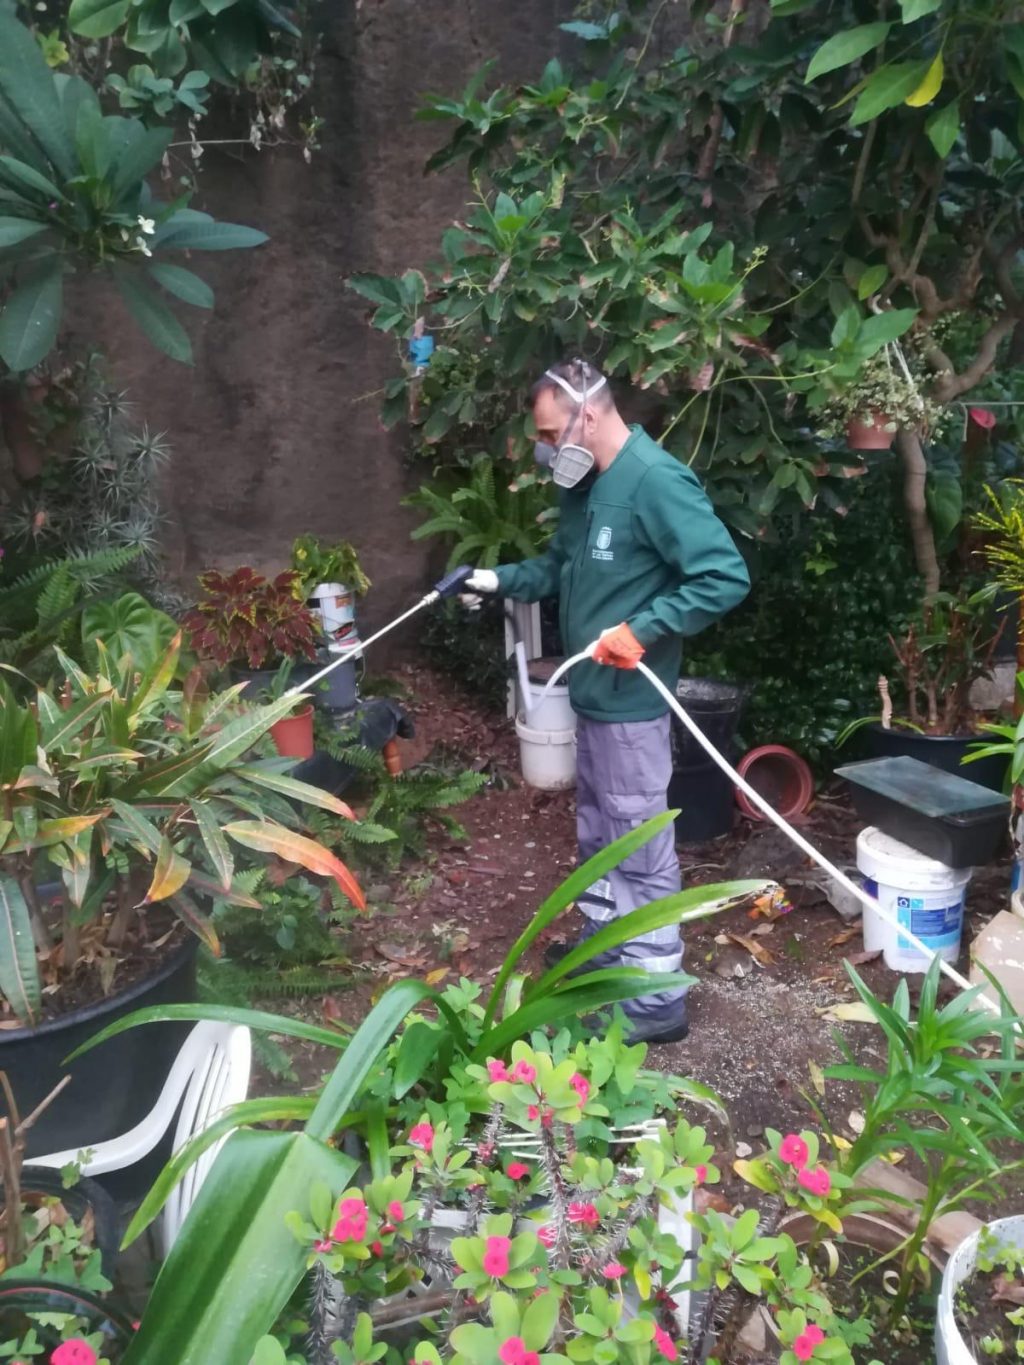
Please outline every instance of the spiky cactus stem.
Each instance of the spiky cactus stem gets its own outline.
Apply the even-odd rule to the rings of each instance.
[[[310,1289],[310,1326],[307,1341],[310,1365],[333,1365],[336,1359],[331,1349],[334,1341],[351,1339],[360,1305],[355,1297],[346,1295],[341,1284],[319,1261],[313,1268]]]

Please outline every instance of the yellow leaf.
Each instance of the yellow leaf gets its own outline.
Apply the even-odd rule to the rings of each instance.
[[[904,101],[910,107],[924,107],[933,101],[942,87],[944,76],[944,63],[941,51],[935,58],[917,89]]]
[[[808,1067],[812,1083],[816,1093],[820,1096],[825,1096],[825,1081],[824,1074],[821,1067],[812,1059],[808,1063]]]
[[[450,969],[447,966],[434,969],[425,975],[425,983],[431,986],[436,985],[444,979],[448,974]]]
[[[640,1299],[645,1301],[650,1299],[652,1291],[652,1282],[648,1271],[639,1265],[635,1265],[633,1273]]]
[[[154,870],[152,881],[145,898],[146,903],[162,900],[174,895],[187,881],[191,871],[191,864],[174,850],[165,835],[162,839]]]
[[[842,1003],[815,1011],[825,1018],[840,1022],[876,1023],[875,1016],[866,1003],[858,1001],[846,1003]]]
[[[842,1224],[838,1217],[829,1209],[824,1208],[820,1210],[812,1211],[812,1216],[820,1223],[826,1226],[831,1230],[838,1235],[842,1233]]]

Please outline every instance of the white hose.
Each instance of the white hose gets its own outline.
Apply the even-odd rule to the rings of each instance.
[[[312,687],[335,669],[344,663],[359,656],[369,646],[413,615],[438,600],[439,596],[438,591],[432,591],[411,608],[390,622],[365,641],[360,641],[347,648],[336,658],[306,681],[289,689],[282,695],[286,698],[292,698],[308,692]]]
[[[963,991],[974,989],[969,981],[925,943],[904,926],[885,908],[832,863],[793,827],[735,770],[690,717],[676,698],[647,665],[640,660],[636,666],[663,698],[687,730],[721,770],[728,775],[733,784],[806,855],[861,903],[896,931],[930,961],[937,959],[941,971]],[[556,670],[534,704],[539,704],[567,671],[580,662],[591,658],[597,644],[596,640],[584,650],[568,659]],[[978,999],[987,1007],[998,1014],[999,1006],[984,993]]]

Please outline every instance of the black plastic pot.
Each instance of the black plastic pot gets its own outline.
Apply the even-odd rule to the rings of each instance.
[[[100,1253],[103,1273],[109,1280],[113,1278],[120,1242],[120,1225],[117,1210],[113,1200],[106,1190],[94,1180],[82,1177],[70,1189],[65,1189],[60,1171],[49,1167],[27,1164],[23,1167],[21,1178],[22,1203],[30,1207],[34,1196],[58,1200],[72,1220],[81,1226],[91,1210],[94,1233],[94,1246]]]
[[[668,790],[669,808],[679,807],[680,813],[676,819],[676,837],[682,843],[699,843],[728,834],[732,829],[736,813],[733,785],[680,722],[673,717],[671,736],[673,771]],[[684,678],[677,685],[676,694],[683,707],[715,747],[727,758],[734,759],[734,742],[744,700],[744,691],[739,685],[700,678]]]
[[[248,701],[257,701],[259,693],[268,691],[278,675],[278,668],[250,669],[232,665],[229,671],[233,683],[244,682],[248,684],[242,696]],[[288,682],[288,687],[299,686],[315,674],[323,665],[318,662],[307,662],[303,661],[294,663]]]
[[[132,1324],[125,1315],[100,1298],[83,1290],[49,1281],[11,1279],[0,1284],[0,1339],[9,1340],[23,1337],[30,1327],[34,1327],[47,1355],[61,1342],[61,1330],[47,1320],[40,1321],[38,1314],[73,1315],[85,1320],[87,1333],[101,1332],[103,1336],[103,1354],[115,1362],[120,1361],[133,1336]]]
[[[68,1073],[72,1080],[28,1132],[28,1157],[70,1149],[78,1151],[127,1132],[153,1108],[184,1039],[193,1026],[189,1023],[158,1023],[129,1030],[66,1065],[67,1055],[108,1025],[135,1010],[158,1005],[188,1003],[195,999],[195,959],[198,942],[192,938],[171,952],[157,971],[147,978],[105,1000],[33,1027],[0,1032],[0,1066],[7,1074],[15,1100],[23,1116],[31,1112]],[[6,1111],[6,1103],[0,1098],[0,1111]]]
[[[961,761],[972,751],[972,746],[985,739],[985,735],[966,735],[946,736],[924,735],[901,727],[886,730],[879,724],[867,726],[865,732],[867,753],[871,758],[894,757],[910,757],[998,792],[1003,792],[1009,764],[1009,757],[991,756],[963,766]]]

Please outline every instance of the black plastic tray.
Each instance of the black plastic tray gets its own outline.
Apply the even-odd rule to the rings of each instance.
[[[851,764],[835,770],[849,784],[855,809],[864,821],[919,852],[955,869],[979,866],[991,861],[998,853],[1008,827],[1009,799],[977,784],[909,757],[892,757]]]

